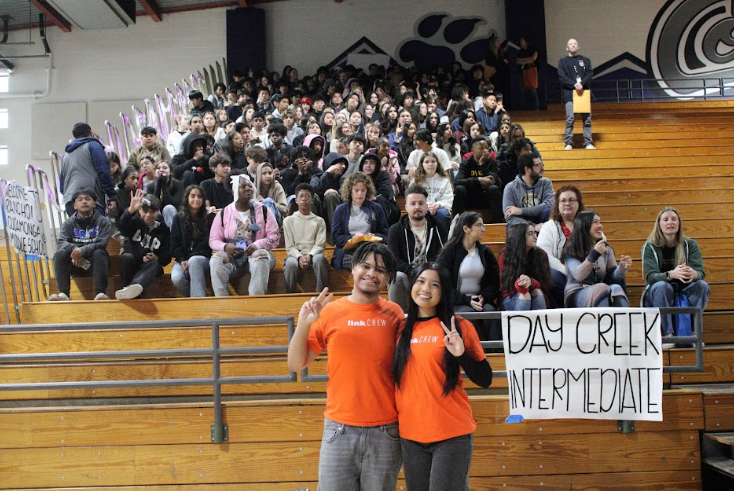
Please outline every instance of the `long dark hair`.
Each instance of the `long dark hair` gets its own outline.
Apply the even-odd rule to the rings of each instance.
[[[411,126],[415,126],[417,132],[418,129],[418,125],[412,121],[404,125],[401,134],[401,139],[397,146],[396,151],[397,151],[401,166],[403,169],[407,165],[407,161],[410,154],[415,148],[414,139],[415,141],[415,132],[412,138],[409,139],[409,133]]]
[[[185,227],[191,232],[193,239],[198,239],[203,236],[208,227],[206,204],[206,195],[204,191],[200,186],[194,184],[189,186],[185,189],[182,202],[179,208],[179,215],[183,218]],[[196,213],[193,213],[188,203],[189,194],[194,190],[198,190],[202,196],[202,205]]]
[[[133,173],[139,173],[139,172],[135,167],[131,166],[127,166],[122,172],[121,179],[119,183],[117,184],[117,188],[124,191],[126,186],[125,184],[125,180]],[[137,189],[137,184],[136,187]]]
[[[451,136],[447,139],[444,138],[444,134],[446,127],[450,127],[450,123],[443,123],[438,126],[437,132],[436,141],[437,146],[445,151],[449,154],[449,157],[453,157],[457,156],[460,152],[456,149],[456,145],[458,145],[457,139],[453,136],[453,132],[451,132]]]
[[[482,216],[476,212],[464,212],[459,217],[456,224],[455,224],[451,235],[446,243],[445,248],[455,244],[459,244],[462,242],[464,235],[463,226],[472,227],[478,221],[482,219]]]
[[[588,255],[595,244],[591,237],[590,232],[594,217],[598,215],[594,210],[587,210],[578,213],[574,220],[574,229],[564,251],[563,258],[570,257],[583,261]]]
[[[512,292],[514,288],[514,283],[520,275],[524,274],[538,281],[544,293],[550,293],[552,286],[549,263],[546,252],[536,246],[526,253],[526,236],[531,223],[523,220],[508,227],[506,238],[506,246],[502,252],[504,266],[501,277],[501,287],[504,292]]]
[[[441,286],[441,299],[436,308],[436,318],[450,328],[454,309],[453,300],[453,288],[449,272],[445,267],[437,263],[424,263],[412,272],[410,292],[418,277],[426,270],[433,270],[437,272]],[[393,375],[397,388],[401,387],[402,377],[411,355],[411,343],[414,327],[418,321],[419,309],[409,292],[408,314],[405,327],[398,341],[393,361]],[[445,347],[442,364],[445,376],[443,387],[443,395],[446,396],[455,390],[458,381],[460,370],[458,359],[450,353]],[[455,322],[457,332],[461,335],[458,317]]]

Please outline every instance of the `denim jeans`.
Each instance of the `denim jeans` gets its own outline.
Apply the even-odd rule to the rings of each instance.
[[[573,109],[573,102],[571,100],[565,104],[566,114],[566,123],[564,139],[565,144],[569,145],[573,145],[573,128],[575,119],[575,115]],[[583,127],[584,145],[589,145],[593,144],[592,134],[591,117],[591,113],[582,113]]]
[[[504,311],[517,311],[540,310],[546,309],[546,301],[544,295],[535,295],[531,296],[531,299],[521,299],[519,293],[503,298]]]
[[[206,297],[206,278],[209,273],[209,258],[201,255],[197,255],[188,258],[188,277],[185,275],[183,267],[179,262],[175,262],[172,268],[171,277],[172,282],[177,290],[183,295],[187,297]]]
[[[169,204],[169,205],[164,206],[161,212],[163,216],[164,222],[169,229],[170,230],[172,226],[173,221],[178,211],[175,206]]]
[[[261,203],[265,206],[268,207],[273,214],[278,224],[278,227],[281,228],[283,219],[280,210],[277,205],[275,201],[271,198],[267,198]]]
[[[675,291],[672,284],[666,281],[659,281],[652,285],[646,293],[644,299],[644,307],[675,307]],[[680,291],[688,298],[690,306],[695,307],[700,307],[703,311],[706,307],[710,293],[710,287],[704,280],[696,280],[687,285]],[[670,315],[662,315],[661,319],[662,334],[673,334],[673,329]]]
[[[435,217],[437,222],[443,224],[446,228],[447,231],[451,227],[452,218],[451,213],[447,210],[443,208],[438,208]]]
[[[395,491],[398,476],[402,463],[398,423],[369,427],[349,426],[325,419],[319,463],[319,478],[318,491]]]
[[[210,266],[212,286],[216,296],[229,296],[228,284],[231,277],[236,277],[250,272],[251,276],[248,288],[248,295],[266,295],[270,271],[275,267],[275,257],[271,252],[261,249],[253,253],[253,257],[245,258],[245,261],[237,266],[233,263],[233,258],[228,254],[222,251],[218,251],[213,254],[209,262]]]
[[[623,287],[617,284],[596,283],[585,287],[575,292],[569,299],[568,308],[600,307],[604,308],[609,307],[629,307],[629,303]]]
[[[437,442],[426,444],[405,439],[401,439],[401,444],[404,466],[406,485],[408,491],[469,491],[468,477],[473,451],[473,435],[469,434]]]

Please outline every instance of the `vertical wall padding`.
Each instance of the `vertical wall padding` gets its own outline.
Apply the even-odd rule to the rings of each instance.
[[[251,68],[256,69],[266,68],[265,41],[265,10],[249,7],[228,10],[226,22],[227,34],[227,62],[230,72],[237,69],[245,71]]]
[[[539,86],[538,93],[541,109],[546,107],[544,84],[549,81],[555,81],[557,77],[554,72],[549,72],[547,64],[546,33],[546,22],[544,0],[505,0],[506,37],[517,45],[521,37],[525,37],[531,40],[538,52],[538,58],[537,62],[539,74]],[[509,58],[511,70],[512,99],[516,101],[522,101],[522,78],[515,62],[515,54]],[[554,66],[557,60],[553,60]]]

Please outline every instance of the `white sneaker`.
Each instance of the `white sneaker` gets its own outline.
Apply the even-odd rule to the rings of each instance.
[[[572,145],[566,145],[564,149],[565,150],[571,150],[573,149]]]
[[[585,146],[586,151],[587,150],[592,150],[597,148],[592,144],[589,144]]]
[[[132,299],[136,298],[141,295],[143,291],[143,287],[138,284],[132,284],[128,286],[116,291],[115,294],[115,298],[118,300],[125,300]]]
[[[62,292],[59,293],[50,295],[48,299],[50,301],[69,301],[71,300],[69,296]]]
[[[94,299],[95,301],[102,300],[110,300],[110,297],[103,292],[101,292],[97,294]]]

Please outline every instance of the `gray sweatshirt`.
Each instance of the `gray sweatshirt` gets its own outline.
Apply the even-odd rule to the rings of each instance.
[[[503,211],[509,206],[522,207],[522,216],[513,216],[507,219],[508,226],[521,220],[526,220],[535,223],[541,223],[540,219],[544,212],[551,210],[554,204],[554,192],[552,183],[550,179],[542,177],[536,181],[533,186],[528,186],[522,178],[523,177],[519,175],[505,187],[503,195]]]

